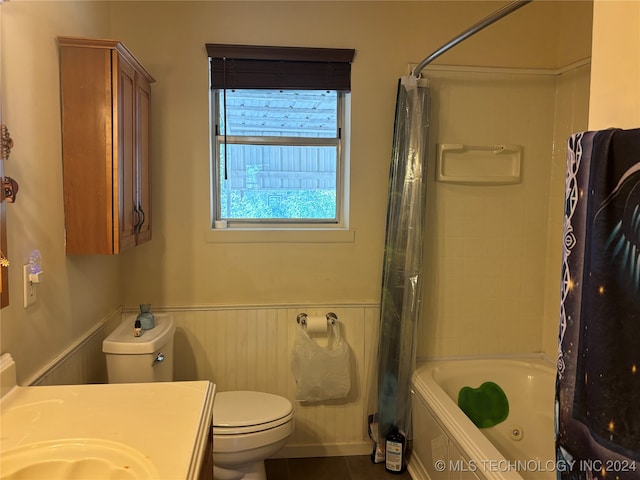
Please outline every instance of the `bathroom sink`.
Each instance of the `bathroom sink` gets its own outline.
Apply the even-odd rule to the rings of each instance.
[[[174,479],[197,480],[207,462],[207,446],[211,424],[215,386],[207,381],[66,385],[21,386],[16,384],[15,363],[10,354],[1,354],[0,360],[0,480],[38,479],[55,480],[59,479],[92,480]]]
[[[94,480],[107,479],[113,480],[118,479],[126,480],[144,478],[158,478],[158,472],[153,463],[140,452],[126,445],[116,442],[100,439],[67,438],[63,439],[29,444],[2,453],[0,457],[1,480],[15,480],[24,478],[49,480],[64,479],[90,479]]]

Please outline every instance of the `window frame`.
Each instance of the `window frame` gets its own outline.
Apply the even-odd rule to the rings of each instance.
[[[344,181],[346,174],[346,167],[344,143],[348,133],[346,113],[349,93],[337,91],[336,102],[337,114],[336,137],[302,137],[225,135],[220,129],[218,120],[223,109],[219,100],[220,89],[213,89],[211,93],[211,138],[213,138],[211,156],[211,197],[212,227],[217,220],[225,220],[228,226],[253,228],[268,227],[281,227],[281,228],[322,226],[323,227],[344,226],[344,211],[346,191]],[[231,218],[222,216],[221,196],[219,190],[221,179],[221,166],[219,156],[222,147],[225,144],[232,145],[281,146],[303,147],[326,146],[336,148],[336,158],[335,187],[336,191],[335,218],[294,218],[290,219],[280,218]]]
[[[236,45],[206,44],[209,56],[210,76],[209,104],[210,108],[210,198],[210,217],[211,229],[219,219],[226,221],[226,226],[250,229],[323,229],[348,228],[348,161],[350,122],[350,66],[356,50],[295,47],[275,47]],[[336,202],[335,218],[312,219],[301,218],[283,219],[262,218],[253,219],[222,217],[220,186],[220,149],[224,142],[228,145],[289,146],[330,146],[336,148],[336,170],[335,174]],[[219,120],[222,107],[219,92],[225,89],[256,89],[256,86],[242,84],[247,78],[247,64],[252,69],[265,67],[265,74],[260,70],[250,81],[259,82],[259,89],[276,90],[335,90],[337,94],[337,114],[336,137],[295,137],[226,135],[220,131]],[[307,74],[306,65],[318,78],[317,83]],[[290,78],[282,74],[282,69],[286,74],[291,66],[293,72]],[[287,78],[284,82],[272,83],[274,78]],[[231,85],[227,85],[228,71]],[[223,70],[222,86],[220,77]],[[234,64],[233,59],[241,59]],[[238,81],[243,85],[236,87]],[[239,73],[235,71],[237,64]],[[275,69],[269,73],[270,68]]]

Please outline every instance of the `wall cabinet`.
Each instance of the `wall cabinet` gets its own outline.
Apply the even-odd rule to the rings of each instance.
[[[143,243],[151,238],[150,173],[150,84],[154,82],[152,77],[123,44],[117,41],[67,37],[58,37],[60,59],[63,177],[66,241],[66,254],[116,254],[127,248]]]

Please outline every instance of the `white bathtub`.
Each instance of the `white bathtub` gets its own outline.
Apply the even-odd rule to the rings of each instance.
[[[556,370],[551,363],[541,357],[447,360],[430,362],[419,365],[412,378],[413,447],[408,466],[412,478],[416,480],[480,479],[521,480],[554,480],[556,476],[553,418],[555,379]],[[477,387],[487,381],[495,382],[504,390],[509,402],[509,414],[506,420],[492,428],[478,429],[457,406],[458,391],[464,386]]]

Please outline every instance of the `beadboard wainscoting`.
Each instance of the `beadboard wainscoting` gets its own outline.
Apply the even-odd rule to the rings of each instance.
[[[374,364],[377,352],[379,318],[380,310],[377,304],[331,305],[212,307],[151,307],[154,312],[172,313],[176,326],[174,353],[174,376],[176,381],[189,380],[208,380],[216,384],[218,391],[239,390],[256,390],[281,395],[291,400],[295,407],[295,430],[287,445],[277,456],[281,458],[363,455],[371,453],[366,420],[375,403],[372,392]],[[338,317],[342,335],[350,347],[352,387],[347,399],[311,404],[295,402],[296,385],[291,370],[291,353],[297,327],[296,316],[302,312],[314,316],[334,312]],[[97,383],[107,383],[106,359],[102,350],[102,341],[121,323],[123,314],[133,314],[139,310],[133,308],[119,308],[104,318],[27,382],[28,385],[51,385]]]
[[[106,360],[102,351],[102,341],[121,323],[122,309],[119,307],[97,322],[94,326],[26,382],[23,385],[64,385],[102,383],[107,383]]]
[[[373,405],[371,390],[373,366],[377,351],[379,304],[339,306],[323,305],[233,307],[165,308],[154,310],[173,313],[176,325],[174,377],[178,380],[210,380],[217,385],[218,391],[239,390],[258,390],[283,396],[295,403],[295,433],[278,456],[284,458],[367,454],[371,452],[371,444],[368,438],[366,419]],[[348,397],[344,400],[312,404],[295,402],[296,385],[290,368],[292,347],[298,325],[295,318],[302,312],[312,315],[324,315],[330,311],[336,313],[340,323],[342,335],[350,347],[351,358],[352,388]]]

